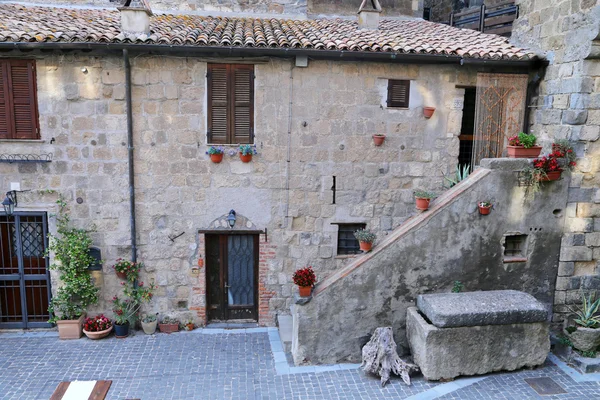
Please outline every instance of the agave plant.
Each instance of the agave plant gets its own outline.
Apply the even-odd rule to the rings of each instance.
[[[600,307],[600,298],[596,298],[596,292],[589,292],[587,297],[582,290],[582,305],[577,307],[575,310],[571,310],[574,314],[576,318],[572,320],[578,325],[585,328],[594,328],[600,324],[600,314],[597,313]]]
[[[460,165],[460,164],[456,166],[455,176],[453,178],[445,177],[445,179],[447,182],[449,188],[453,187],[454,186],[468,177],[471,172],[471,168],[470,164]]]

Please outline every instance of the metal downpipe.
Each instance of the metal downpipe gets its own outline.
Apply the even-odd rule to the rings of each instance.
[[[125,70],[125,96],[126,104],[127,126],[128,160],[129,193],[130,215],[131,249],[131,262],[137,262],[136,220],[135,213],[135,198],[134,175],[134,159],[133,130],[132,103],[131,76],[131,68],[128,51],[127,49],[123,49],[123,59]]]

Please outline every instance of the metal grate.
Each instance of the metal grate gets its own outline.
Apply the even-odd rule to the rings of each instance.
[[[229,305],[254,305],[254,238],[250,235],[230,235],[228,238],[228,302]]]
[[[513,236],[506,236],[505,240],[505,244],[504,257],[523,257],[524,255],[525,246],[527,235],[515,235]]]
[[[364,229],[366,226],[366,224],[338,224],[338,233],[337,250],[337,254],[340,255],[356,254],[361,253],[358,240],[354,236],[354,232],[360,229]]]

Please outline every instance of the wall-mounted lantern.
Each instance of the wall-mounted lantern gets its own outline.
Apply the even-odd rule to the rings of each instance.
[[[9,216],[13,215],[15,207],[16,207],[18,203],[17,198],[17,192],[13,190],[12,191],[6,192],[6,196],[2,203],[3,208],[6,215]]]
[[[235,226],[236,218],[236,213],[234,209],[230,210],[229,214],[227,218],[227,222],[228,222],[230,228],[232,228]]]

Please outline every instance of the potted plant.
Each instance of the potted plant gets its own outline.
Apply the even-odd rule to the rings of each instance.
[[[486,201],[481,201],[483,202],[479,202],[478,205],[479,213],[482,215],[487,215],[489,214],[492,207],[492,205],[491,203]]]
[[[143,303],[149,302],[153,296],[153,292],[156,288],[153,282],[149,286],[145,286],[143,281],[137,282],[139,275],[140,267],[144,264],[140,263],[136,263],[136,268],[128,272],[127,281],[121,283],[123,287],[124,300],[121,300],[116,294],[113,298],[113,311],[115,314],[115,322],[114,326],[116,338],[122,338],[127,337],[129,333],[129,327],[138,321],[138,313]]]
[[[517,135],[513,136],[508,139],[507,153],[509,158],[533,158],[538,157],[540,153],[542,148],[541,146],[535,146],[537,140],[535,135],[522,132]]]
[[[575,325],[568,325],[568,322],[565,323],[564,333],[571,342],[575,348],[581,351],[588,351],[595,350],[600,344],[600,316],[599,312],[600,304],[600,298],[596,298],[595,292],[589,292],[587,296],[582,290],[582,305],[572,310],[574,317],[573,321]]]
[[[89,305],[96,304],[98,300],[98,290],[95,286],[88,271],[88,266],[96,261],[89,253],[89,248],[92,243],[90,231],[71,227],[69,214],[65,210],[67,205],[61,197],[57,201],[59,211],[56,217],[57,225],[57,235],[49,234],[49,245],[46,253],[54,253],[54,262],[49,268],[59,272],[60,285],[48,308],[51,315],[49,322],[58,325],[59,339],[79,339],[82,335],[82,326],[86,310]]]
[[[106,317],[102,314],[101,314],[94,317],[86,318],[83,327],[83,333],[90,339],[95,340],[103,338],[109,335],[113,327],[110,319]]]
[[[251,161],[253,155],[257,154],[256,147],[252,145],[249,144],[239,145],[239,155],[242,162],[247,163]]]
[[[130,323],[134,318],[134,316],[138,309],[134,303],[134,302],[129,299],[121,300],[116,295],[113,299],[113,311],[115,314],[115,321],[114,325],[115,335],[118,338],[126,338],[129,334]]]
[[[552,151],[551,155],[555,158],[561,160],[563,164],[562,166],[572,169],[576,166],[576,155],[573,148],[568,140],[562,139],[555,141],[552,145]]]
[[[376,238],[376,234],[367,229],[361,229],[354,232],[355,237],[359,242],[360,250],[366,252],[370,251],[374,242]]]
[[[195,326],[195,325],[192,319],[191,318],[187,320],[186,321],[183,325],[183,329],[186,331],[190,331],[194,330]]]
[[[145,334],[150,335],[154,334],[156,330],[157,326],[157,313],[155,314],[150,314],[144,315],[141,321],[142,328]]]
[[[377,133],[372,136],[374,143],[375,146],[381,146],[384,142],[386,137],[385,134]]]
[[[221,146],[210,146],[206,153],[207,154],[208,154],[210,158],[213,163],[219,163],[222,161],[224,152],[224,148]]]
[[[424,117],[427,119],[431,118],[434,113],[436,109],[435,107],[424,107],[423,110]]]
[[[178,332],[179,328],[179,322],[176,318],[168,317],[170,316],[166,316],[158,323],[160,332],[165,333],[167,333]]]
[[[307,266],[309,267],[302,268],[295,271],[293,275],[293,281],[299,288],[299,293],[301,297],[310,297],[312,288],[316,281],[316,276],[311,266]]]
[[[116,262],[112,267],[115,271],[116,275],[121,279],[126,280],[130,279],[130,276],[134,278],[138,276],[140,270],[141,264],[133,262],[119,258]]]
[[[419,210],[424,211],[428,209],[431,200],[437,196],[433,193],[422,190],[416,190],[414,193],[415,198],[416,202],[416,208]]]

